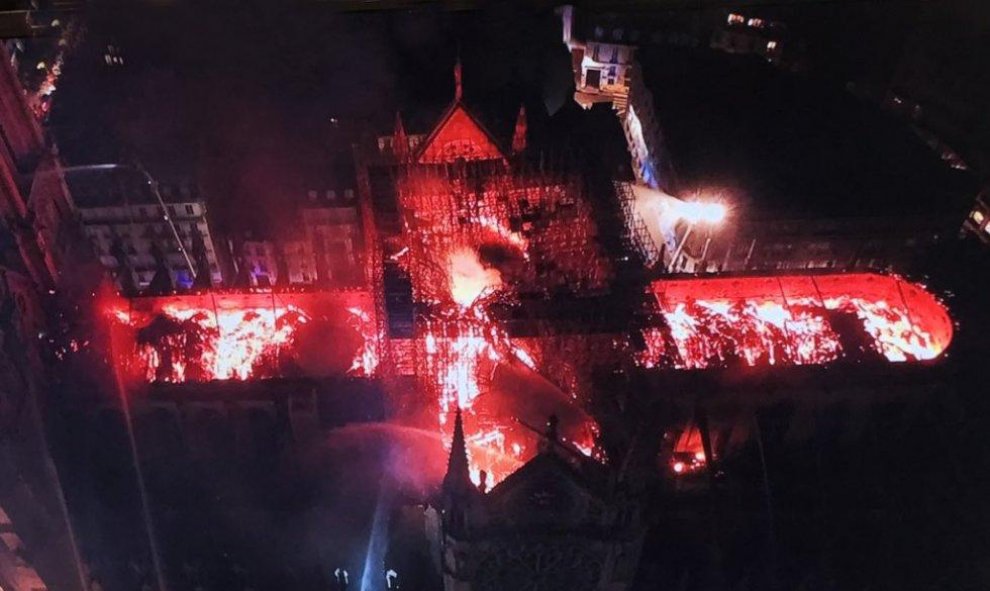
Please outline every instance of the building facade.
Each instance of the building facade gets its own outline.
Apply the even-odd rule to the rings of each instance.
[[[909,270],[932,246],[954,233],[963,214],[958,204],[976,192],[971,182],[952,171],[938,172],[928,160],[901,145],[918,138],[885,139],[893,136],[877,114],[861,114],[878,138],[876,147],[896,154],[901,160],[878,173],[863,171],[864,162],[831,155],[842,151],[822,144],[830,159],[802,169],[809,178],[829,172],[796,190],[815,192],[820,181],[853,176],[850,185],[884,175],[897,179],[924,170],[917,186],[873,186],[872,194],[856,186],[835,188],[837,192],[858,191],[859,208],[822,207],[822,213],[795,215],[795,202],[810,199],[805,196],[770,197],[731,185],[761,163],[740,156],[755,153],[766,159],[789,158],[796,164],[816,157],[774,152],[773,141],[787,142],[787,133],[774,135],[770,142],[751,141],[746,134],[765,135],[780,117],[801,117],[809,140],[836,132],[819,129],[799,112],[822,112],[821,89],[785,78],[803,67],[802,51],[784,23],[754,13],[705,11],[694,25],[684,14],[638,19],[634,12],[603,12],[566,6],[559,9],[565,46],[571,51],[575,86],[574,100],[586,109],[599,102],[612,105],[625,136],[636,183],[618,189],[623,197],[628,229],[647,261],[666,272],[681,273],[799,269]],[[759,115],[763,128],[718,137],[723,147],[683,140],[694,133],[678,120],[691,115],[691,103],[726,101],[720,112],[743,108],[730,89],[766,97],[792,95],[803,101],[778,105]],[[768,165],[766,177],[752,184],[764,190],[790,181],[799,175]],[[691,215],[692,201],[719,203],[725,214],[709,223]],[[703,84],[680,84],[682,61],[709,73]],[[981,227],[979,205],[966,227]],[[708,118],[691,119],[695,127],[716,124]],[[759,82],[750,87],[738,82],[747,74]],[[910,199],[889,198],[902,190],[914,193]],[[931,208],[928,195],[940,193],[939,205]],[[718,123],[736,129],[741,117]],[[762,107],[756,99],[745,105],[748,112]],[[678,142],[675,148],[667,136],[672,127]],[[657,50],[656,45],[677,46],[677,50]],[[693,92],[691,100],[675,98]],[[755,56],[776,67],[761,65]],[[864,158],[875,155],[863,149]],[[685,32],[684,43],[676,31]]]
[[[363,248],[362,232],[353,189],[338,190],[330,189],[322,193],[310,189],[305,202],[295,211],[296,226],[291,237],[276,238],[248,233],[233,246],[235,252],[236,284],[255,286],[284,285],[314,285],[346,287],[362,286],[364,280],[362,252]]]
[[[968,231],[985,243],[990,243],[990,202],[990,197],[985,190],[977,199],[963,226],[964,231]]]
[[[427,589],[426,581],[442,579],[444,591],[493,591],[509,589],[530,589],[544,591],[619,591],[631,588],[638,564],[644,531],[640,505],[624,487],[609,481],[608,469],[558,439],[556,417],[551,415],[539,453],[507,478],[488,490],[486,480],[476,486],[470,479],[463,424],[459,411],[455,419],[452,447],[439,501],[423,508],[406,507],[393,528],[393,549],[386,566],[395,574],[399,588],[406,588],[403,573],[411,574],[409,555],[418,555],[419,570],[434,570],[432,575],[417,573],[407,581],[410,589]],[[418,541],[410,528],[422,527]],[[423,548],[434,554],[427,558],[421,555]]]
[[[654,188],[672,192],[674,182],[672,168],[665,152],[662,130],[657,120],[652,95],[643,82],[642,74],[635,60],[637,44],[642,38],[640,31],[629,29],[624,21],[611,19],[590,19],[572,6],[565,6],[557,10],[562,19],[563,41],[571,53],[575,87],[574,100],[586,110],[596,103],[609,103],[615,111],[625,135],[633,172],[637,181]]]
[[[304,266],[301,260],[298,265],[300,270],[298,279],[303,282],[307,274],[315,282],[345,284],[360,284],[363,280],[361,253],[362,247],[361,231],[354,190],[348,187],[342,191],[328,190],[321,196],[312,191],[308,193],[306,202],[300,210],[299,215],[305,234],[305,242],[313,261],[312,267]]]
[[[161,185],[157,189],[164,203],[164,209],[149,185],[137,171],[116,167],[105,170],[91,170],[81,166],[81,170],[70,172],[68,178],[76,199],[76,208],[85,233],[104,267],[112,273],[121,289],[148,289],[158,274],[165,289],[190,288],[202,273],[210,279],[200,278],[200,286],[219,285],[223,279],[208,218],[206,200],[193,183]]]
[[[83,590],[85,581],[58,474],[49,448],[44,421],[48,398],[49,375],[44,364],[43,336],[49,328],[48,313],[59,290],[72,288],[63,279],[86,267],[77,247],[79,235],[72,215],[72,204],[57,156],[51,145],[46,142],[6,49],[0,46],[0,128],[4,140],[0,146],[0,342],[0,532],[0,586],[10,591],[39,591],[47,589]]]

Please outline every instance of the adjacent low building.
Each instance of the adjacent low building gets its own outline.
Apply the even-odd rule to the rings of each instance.
[[[328,189],[323,192],[309,190],[305,201],[295,214],[299,224],[292,232],[248,232],[240,239],[233,242],[235,276],[234,283],[253,286],[287,285],[358,286],[363,282],[362,251],[363,245],[361,227],[353,189],[338,190]]]
[[[82,590],[85,586],[80,558],[52,454],[45,422],[54,393],[42,337],[51,326],[49,315],[62,291],[74,288],[66,279],[88,262],[77,247],[78,233],[72,216],[72,199],[65,184],[57,154],[38,126],[38,115],[6,48],[0,44],[0,182],[0,334],[0,548],[0,588],[7,591]]]
[[[977,190],[974,178],[932,150],[926,137],[838,87],[792,73],[801,67],[800,56],[786,57],[801,44],[790,36],[786,23],[743,13],[705,14],[694,23],[680,14],[637,19],[633,13],[586,10],[566,6],[560,9],[564,42],[572,56],[576,102],[586,109],[601,102],[612,106],[624,131],[636,185],[648,190],[623,188],[628,227],[648,260],[667,272],[703,273],[811,268],[908,271],[938,242],[954,235],[967,215]],[[684,202],[717,203],[727,213],[716,220],[699,219]],[[699,43],[711,30],[710,43]]]

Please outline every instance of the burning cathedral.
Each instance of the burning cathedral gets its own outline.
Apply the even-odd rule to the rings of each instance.
[[[717,382],[742,366],[794,368],[931,360],[951,341],[952,323],[941,304],[921,287],[892,276],[864,273],[662,279],[643,271],[645,254],[637,250],[635,214],[627,186],[573,153],[558,159],[528,152],[526,112],[520,108],[510,141],[497,140],[464,102],[459,64],[455,70],[455,98],[428,134],[409,134],[397,115],[393,134],[356,150],[365,227],[368,236],[370,280],[381,343],[380,379],[410,393],[396,405],[394,421],[423,421],[423,408],[430,408],[449,454],[443,484],[426,505],[405,506],[393,520],[394,537],[387,561],[409,576],[412,589],[442,582],[445,589],[627,589],[633,584],[648,521],[642,506],[644,496],[654,494],[658,475],[690,490],[720,477],[715,458],[728,454],[753,432],[731,426],[746,421],[738,397],[720,405],[699,402],[697,390],[714,390]],[[657,412],[655,394],[675,389],[686,394]],[[633,415],[643,410],[655,431],[644,436]],[[649,377],[677,374],[691,376],[688,384]]]
[[[711,274],[704,277],[670,276],[651,268],[636,236],[644,229],[632,186],[583,149],[548,151],[534,147],[524,107],[505,138],[492,133],[465,101],[458,64],[453,100],[427,133],[408,132],[400,114],[391,133],[354,146],[366,279],[362,288],[288,287],[108,298],[118,376],[130,390],[138,412],[173,412],[178,423],[216,401],[215,415],[235,416],[240,381],[278,390],[270,422],[284,425],[298,446],[325,421],[307,418],[326,405],[313,399],[331,390],[351,403],[369,388],[384,397],[377,417],[356,413],[353,420],[380,420],[417,437],[385,468],[395,507],[388,548],[369,559],[372,571],[382,564],[405,589],[627,589],[642,572],[641,550],[655,543],[646,533],[660,519],[687,515],[663,526],[703,541],[707,535],[697,495],[738,485],[723,467],[762,434],[759,416],[765,406],[802,402],[792,421],[799,433],[809,414],[856,399],[856,405],[890,389],[925,389],[933,374],[924,373],[952,340],[953,324],[942,304],[921,286],[893,275],[874,273]],[[176,410],[196,389],[196,411]],[[679,562],[668,577],[702,566]],[[270,403],[244,402],[248,415]]]

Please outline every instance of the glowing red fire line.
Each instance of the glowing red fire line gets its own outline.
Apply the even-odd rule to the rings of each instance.
[[[500,364],[518,363],[532,370],[536,367],[534,360],[522,347],[511,342],[506,332],[490,317],[485,304],[505,289],[499,272],[482,264],[476,251],[468,247],[453,247],[447,255],[448,295],[436,294],[437,304],[434,313],[422,319],[420,340],[423,354],[423,366],[419,370],[432,384],[437,396],[440,427],[444,428],[457,407],[464,412],[471,477],[476,484],[480,484],[482,470],[488,475],[488,485],[497,483],[520,466],[533,450],[534,436],[523,427],[503,417],[482,416],[474,411],[475,401],[489,390],[491,380]],[[594,445],[590,438],[574,444],[581,452],[590,456]],[[512,235],[506,231],[498,234],[505,234],[510,241]]]
[[[148,325],[138,328],[138,356],[143,364],[146,381],[181,382],[235,379],[246,380],[256,375],[259,367],[265,364],[275,366],[280,348],[292,345],[296,329],[310,319],[295,306],[224,309],[217,310],[166,305]],[[134,327],[133,319],[129,313],[118,310],[115,314],[119,321]]]
[[[824,292],[808,277],[785,277],[780,280],[779,289],[788,288],[792,294],[766,292],[768,278],[719,279],[692,283],[684,280],[655,284],[665,325],[643,331],[646,348],[636,360],[645,367],[664,366],[684,368],[700,368],[741,363],[749,366],[823,364],[846,358],[857,359],[874,358],[897,362],[935,359],[943,352],[951,338],[951,322],[943,307],[920,287],[904,283],[900,279],[877,275],[850,275],[825,278]],[[801,289],[807,291],[809,279],[818,297],[800,294]],[[677,301],[664,301],[663,288],[677,297]],[[912,306],[908,306],[904,293],[910,294]],[[847,288],[856,296],[841,292]],[[744,295],[730,297],[733,291]]]
[[[351,324],[361,336],[362,344],[355,357],[349,369],[347,374],[364,377],[369,377],[375,375],[380,361],[376,346],[377,340],[374,323],[369,313],[357,307],[351,307],[346,310],[350,315]]]

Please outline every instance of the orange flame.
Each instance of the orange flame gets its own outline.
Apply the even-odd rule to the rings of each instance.
[[[261,365],[276,363],[280,349],[291,345],[297,328],[310,319],[295,306],[212,310],[203,308],[168,305],[163,307],[159,318],[164,325],[161,329],[153,324],[140,329],[146,333],[143,339],[139,335],[138,356],[143,364],[147,381],[182,382],[189,380],[246,380],[255,375]],[[133,326],[133,317],[125,312],[115,311],[117,319]]]
[[[795,298],[785,305],[773,300],[748,299],[736,301],[722,299],[681,302],[662,314],[668,326],[670,339],[666,341],[662,329],[652,327],[643,332],[647,347],[638,360],[641,365],[652,367],[676,358],[671,365],[683,368],[702,368],[727,364],[738,360],[749,366],[787,364],[799,365],[828,363],[857,353],[845,349],[837,328],[830,319],[830,313],[839,312],[858,319],[864,339],[871,351],[891,361],[923,360],[934,359],[944,350],[944,343],[940,343],[925,329],[912,323],[907,310],[886,301],[839,295],[819,301],[808,298]],[[672,342],[675,350],[667,349]]]
[[[451,298],[464,309],[471,306],[481,297],[492,293],[502,287],[501,275],[497,270],[484,267],[473,249],[462,246],[451,251],[448,256],[450,292]]]
[[[351,307],[346,310],[350,315],[351,323],[362,337],[362,344],[355,357],[347,374],[364,377],[374,376],[380,361],[375,345],[376,341],[375,328],[370,315],[365,311],[356,307]]]

